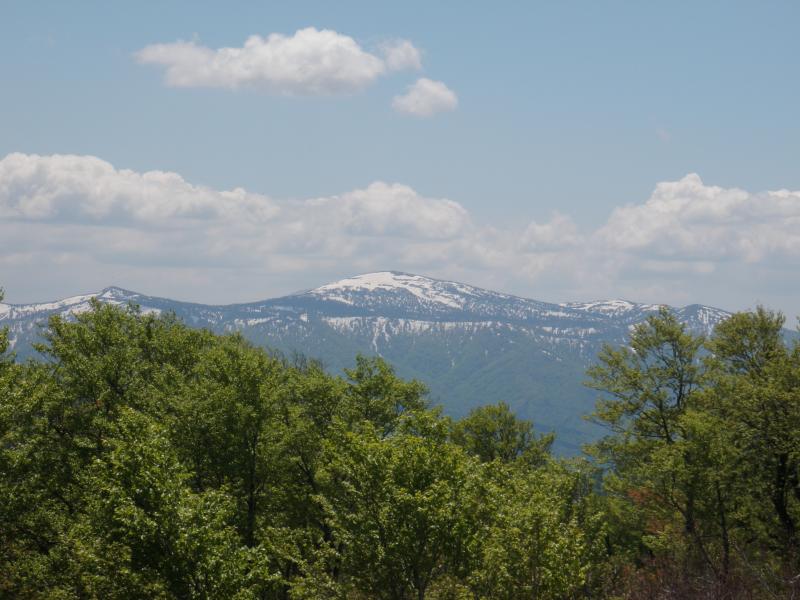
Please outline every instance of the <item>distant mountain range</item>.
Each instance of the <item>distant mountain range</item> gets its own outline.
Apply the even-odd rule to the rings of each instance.
[[[583,387],[585,369],[592,363],[603,343],[624,344],[631,327],[659,309],[659,305],[634,303],[623,300],[553,304],[486,290],[468,285],[397,272],[376,272],[349,278],[305,292],[258,302],[220,306],[189,303],[144,295],[114,287],[45,304],[0,304],[0,326],[9,326],[13,347],[20,359],[34,355],[31,344],[38,339],[49,315],[88,311],[91,297],[110,304],[136,303],[146,312],[173,312],[190,326],[207,328],[217,332],[239,331],[256,344],[289,353],[297,352],[319,359],[333,372],[353,364],[356,353],[381,355],[394,365],[400,376],[417,378],[429,385],[431,398],[453,416],[461,416],[477,405],[505,401],[521,416],[533,420],[538,430],[557,432],[556,450],[562,453],[577,453],[581,444],[597,436],[600,431],[581,417],[592,410],[596,393]],[[731,313],[704,305],[690,305],[673,310],[695,332],[708,333]]]

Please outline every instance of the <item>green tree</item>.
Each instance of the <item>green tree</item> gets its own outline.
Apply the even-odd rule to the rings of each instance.
[[[472,470],[471,463],[461,450],[445,441],[445,422],[413,424],[411,429],[438,427],[439,435],[424,437],[403,431],[385,438],[381,429],[371,425],[356,432],[341,430],[328,446],[331,457],[326,473],[326,484],[329,488],[328,516],[342,545],[342,566],[348,580],[369,597],[402,600],[409,598],[424,599],[432,584],[450,570],[469,530],[464,509]],[[418,415],[410,419],[436,420],[435,415]]]
[[[587,586],[591,570],[602,551],[602,529],[599,513],[588,509],[585,496],[575,493],[580,489],[587,491],[579,483],[584,476],[555,463],[533,471],[517,468],[503,469],[503,477],[495,481],[495,495],[496,511],[476,542],[479,560],[469,579],[475,596],[483,599],[514,600],[528,598],[553,599],[575,597]]]
[[[379,357],[366,357],[359,355],[354,368],[344,370],[348,380],[346,395],[346,403],[343,408],[343,414],[351,423],[368,422],[373,424],[384,437],[393,432],[401,415],[409,411],[420,410],[426,406],[425,395],[427,390],[424,385],[417,381],[404,381],[396,376],[391,366]]]
[[[705,490],[703,476],[707,466],[699,457],[684,419],[705,379],[699,355],[703,340],[690,334],[670,310],[664,308],[634,328],[628,345],[617,349],[607,346],[600,353],[597,365],[588,370],[589,386],[607,393],[598,402],[592,418],[612,431],[589,451],[603,463],[611,467],[605,482],[606,489],[643,514],[628,513],[629,527],[636,521],[645,528],[644,537],[652,551],[666,540],[682,541],[690,551],[689,561],[695,562],[693,556],[698,555],[708,564],[711,560],[705,548],[703,534],[698,527],[698,505]],[[676,517],[681,526],[677,531],[672,527]]]
[[[129,598],[173,597],[180,598],[240,598],[253,597],[248,573],[249,557],[233,527],[234,508],[227,495],[214,491],[194,494],[187,484],[190,476],[179,463],[166,431],[150,418],[129,409],[123,409],[115,425],[116,435],[108,440],[108,452],[96,460],[81,474],[80,484],[90,490],[85,509],[67,535],[80,569],[79,585],[92,597]]]
[[[14,359],[6,354],[10,346],[8,328],[3,326],[0,330],[0,372]],[[0,303],[2,303],[4,299],[4,292],[3,288],[0,288]]]
[[[709,409],[722,423],[731,447],[736,453],[734,478],[747,482],[747,489],[740,492],[749,499],[741,503],[740,514],[745,514],[749,522],[743,524],[753,531],[763,529],[790,554],[796,557],[799,549],[798,528],[800,521],[800,379],[800,346],[789,349],[783,339],[784,316],[759,307],[755,312],[737,314],[718,326],[709,344],[713,356],[710,361],[715,383],[713,392],[708,399]]]
[[[530,421],[520,419],[513,414],[506,403],[501,403],[474,408],[465,418],[454,423],[451,433],[452,441],[483,462],[498,460],[508,462],[521,458],[530,464],[540,464],[547,458],[554,438],[553,434],[537,436]]]
[[[272,482],[278,432],[276,425],[279,398],[286,380],[285,371],[278,361],[270,357],[262,350],[253,347],[240,336],[218,338],[216,343],[199,357],[188,385],[183,388],[174,420],[174,445],[180,448],[184,463],[191,467],[193,485],[198,491],[226,487],[237,500],[237,521],[246,546],[255,546],[260,508]]]
[[[257,564],[262,582],[272,576],[258,555],[244,560],[235,530],[228,524],[231,503],[222,490],[196,495],[187,485],[188,476],[166,434],[175,414],[177,391],[185,387],[199,354],[214,343],[211,333],[191,331],[171,317],[142,316],[135,308],[123,309],[95,303],[92,310],[73,319],[53,318],[40,348],[49,361],[18,368],[9,393],[0,398],[0,535],[3,539],[3,590],[16,597],[231,597],[232,590],[249,589],[243,567]]]

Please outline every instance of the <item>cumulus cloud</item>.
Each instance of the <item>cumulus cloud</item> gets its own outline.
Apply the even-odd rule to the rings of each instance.
[[[404,252],[410,244],[428,244],[444,248],[470,234],[474,227],[466,210],[454,200],[424,197],[407,185],[379,182],[339,195],[281,202],[239,188],[221,191],[189,183],[176,173],[153,171],[142,173],[118,168],[94,156],[11,154],[0,160],[0,251],[31,252],[82,252],[95,255],[101,251],[107,260],[150,260],[180,262],[240,265],[269,261],[277,255],[342,258],[364,254],[375,256]]]
[[[413,69],[418,70],[422,68],[421,55],[420,51],[409,40],[394,40],[394,41],[383,44],[381,48],[387,68],[391,70],[398,70]]]
[[[470,222],[468,212],[459,203],[445,199],[431,199],[422,197],[407,185],[374,182],[366,188],[341,195],[309,202],[305,206],[311,206],[322,215],[326,223],[338,223],[342,230],[355,235],[365,235],[380,236],[387,235],[426,239],[448,239],[456,237],[468,228]]]
[[[72,292],[113,283],[134,286],[144,281],[152,292],[186,297],[187,289],[206,302],[244,299],[234,289],[254,299],[266,293],[265,280],[281,277],[279,285],[323,283],[332,273],[341,274],[393,268],[467,281],[548,300],[622,297],[653,302],[703,301],[731,309],[731,286],[750,303],[769,300],[769,290],[787,290],[797,298],[796,265],[800,257],[800,192],[784,190],[758,193],[707,185],[694,173],[678,181],[660,183],[646,201],[616,208],[598,228],[581,228],[568,216],[557,212],[544,222],[531,221],[527,226],[494,227],[478,223],[456,200],[425,196],[407,185],[377,181],[356,190],[314,198],[283,200],[241,189],[217,190],[190,182],[174,172],[122,170],[94,156],[11,154],[0,160],[0,264],[5,287],[13,290],[17,281],[54,281],[94,281]]]
[[[140,63],[158,65],[165,68],[165,80],[168,85],[178,87],[217,87],[233,89],[255,85],[275,94],[298,95],[325,95],[355,92],[367,86],[389,70],[421,68],[420,52],[408,40],[398,40],[385,44],[381,49],[382,56],[365,50],[351,37],[332,30],[309,27],[298,31],[290,36],[273,32],[265,38],[258,35],[249,36],[242,47],[226,47],[214,49],[191,42],[182,41],[149,45],[137,52],[135,56]]]
[[[420,78],[414,84],[410,86],[405,94],[395,97],[392,104],[393,108],[398,111],[420,117],[429,117],[439,112],[456,110],[458,103],[458,99],[455,93],[446,86],[443,82],[431,80],[426,78]]]
[[[549,222],[539,224],[534,219],[523,232],[520,242],[521,249],[529,251],[554,251],[576,246],[582,241],[576,225],[569,216],[556,212]]]
[[[16,220],[92,223],[142,224],[157,226],[171,222],[246,220],[252,222],[267,222],[280,211],[275,203],[265,196],[249,193],[240,188],[227,191],[218,191],[190,184],[174,172],[152,171],[142,174],[129,170],[117,170],[111,164],[96,157],[68,155],[39,156],[14,153],[0,160],[0,218]]]
[[[648,257],[652,259],[737,260],[753,263],[773,254],[800,255],[800,193],[786,190],[758,193],[752,193],[739,189],[705,185],[697,174],[690,174],[678,181],[659,183],[650,198],[643,204],[622,206],[614,210],[608,221],[597,233],[598,241],[609,248]]]

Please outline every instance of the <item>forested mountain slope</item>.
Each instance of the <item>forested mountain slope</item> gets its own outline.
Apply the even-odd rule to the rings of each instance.
[[[534,420],[538,430],[557,432],[556,451],[573,453],[598,431],[581,417],[590,412],[597,394],[583,387],[584,373],[604,343],[623,344],[632,326],[658,311],[658,305],[633,303],[624,300],[555,304],[499,293],[463,284],[396,272],[378,272],[356,276],[293,295],[251,303],[220,306],[195,304],[148,296],[114,287],[54,302],[24,305],[0,304],[0,324],[10,328],[12,346],[20,359],[33,355],[32,346],[50,315],[87,311],[92,296],[107,304],[137,303],[144,312],[172,312],[189,325],[219,332],[240,331],[255,344],[279,350],[287,354],[300,353],[318,359],[333,373],[351,365],[355,354],[379,355],[388,360],[402,377],[419,379],[429,387],[432,401],[443,405],[447,413],[460,417],[476,406],[505,400],[521,417]],[[708,333],[730,313],[708,306],[691,305],[674,309],[678,317],[695,333]]]

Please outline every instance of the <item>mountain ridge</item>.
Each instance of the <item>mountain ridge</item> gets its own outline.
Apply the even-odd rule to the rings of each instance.
[[[641,303],[622,299],[562,302],[548,302],[502,292],[498,292],[463,283],[417,275],[398,271],[377,271],[346,278],[314,288],[263,300],[222,304],[208,304],[200,302],[176,300],[161,296],[152,296],[114,285],[106,287],[101,290],[40,303],[0,303],[0,321],[14,313],[55,312],[60,309],[87,303],[92,298],[97,298],[101,301],[121,302],[138,301],[164,302],[218,309],[242,309],[273,305],[289,299],[313,298],[329,302],[337,302],[353,306],[353,301],[329,292],[350,289],[366,289],[370,292],[408,290],[415,287],[401,284],[411,281],[427,284],[442,284],[456,288],[462,294],[521,303],[563,316],[565,310],[594,315],[609,313],[619,314],[634,311],[655,311],[663,305],[677,312],[695,307],[715,312],[721,317],[732,314],[722,309],[701,304],[691,304],[681,307],[675,307],[664,304]],[[476,312],[474,305],[458,304],[453,301],[454,294],[450,294],[450,299],[442,300],[444,294],[439,296],[438,302],[456,312]],[[410,292],[429,303],[436,303],[436,297],[426,297]],[[358,308],[372,308],[361,303]],[[365,282],[361,287],[352,282]]]
[[[581,417],[591,411],[597,394],[583,387],[584,374],[604,343],[625,344],[631,327],[657,311],[660,305],[617,300],[562,303],[550,303],[458,283],[395,271],[380,271],[350,277],[294,294],[252,302],[218,305],[179,301],[141,294],[116,286],[47,303],[0,304],[0,327],[8,324],[13,349],[21,359],[36,356],[32,348],[51,314],[68,316],[90,309],[92,297],[103,303],[122,305],[134,302],[146,313],[173,313],[190,326],[207,328],[218,333],[239,332],[255,344],[290,354],[300,353],[320,360],[331,372],[340,372],[353,363],[356,354],[380,355],[391,363],[403,377],[420,379],[429,386],[431,400],[453,416],[461,416],[477,405],[505,401],[522,417],[532,419],[539,430],[557,432],[556,450],[575,454],[582,443],[595,438],[601,431]],[[717,308],[697,304],[672,308],[693,332],[706,334],[731,314]]]

